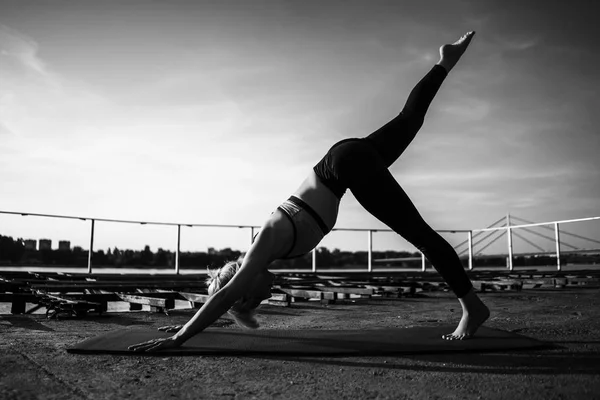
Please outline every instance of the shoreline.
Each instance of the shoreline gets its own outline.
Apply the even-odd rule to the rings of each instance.
[[[421,268],[393,267],[375,267],[369,272],[366,266],[361,268],[354,267],[342,268],[331,268],[319,266],[316,273],[369,273],[375,275],[379,272],[383,273],[422,272]],[[513,271],[562,272],[579,271],[600,271],[600,264],[568,264],[561,266],[561,270],[559,271],[556,265],[535,266],[514,266]],[[53,273],[57,272],[87,274],[88,272],[87,267],[51,266],[16,266],[0,265],[0,271],[42,272]],[[105,267],[93,267],[92,274],[174,274],[177,272],[172,268],[127,268]],[[503,272],[512,272],[505,266],[491,266],[479,267],[475,266],[471,271],[476,272],[490,271]],[[194,269],[180,268],[178,273],[182,275],[193,274],[207,274],[207,268]],[[273,269],[270,271],[285,273],[314,273],[311,268],[301,269]],[[425,272],[436,272],[434,268],[428,267]],[[466,267],[465,270],[469,271]]]

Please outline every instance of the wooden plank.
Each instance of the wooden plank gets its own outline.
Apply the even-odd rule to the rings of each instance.
[[[44,307],[44,305],[40,304],[38,304],[36,305],[30,309],[26,311],[26,314],[31,314],[39,309]]]
[[[36,299],[36,296],[30,293],[0,293],[0,302],[12,302],[16,299],[21,300],[25,302],[31,302]]]
[[[507,290],[505,289],[521,291],[523,287],[523,282],[516,280],[489,280],[487,281],[472,281],[474,287],[479,290],[483,292],[488,289],[497,290]]]
[[[568,287],[569,286],[579,286],[594,287],[598,287],[600,284],[600,280],[596,278],[569,278],[567,282]]]
[[[519,285],[520,285],[524,282],[517,280],[472,280],[473,283],[482,284],[497,285],[504,286]]]
[[[288,295],[284,293],[272,293],[272,297],[267,300],[280,301],[288,301]]]
[[[0,292],[12,291],[13,288],[19,285],[14,285],[13,283],[6,281],[0,281]]]
[[[120,298],[116,294],[112,293],[106,293],[102,294],[72,294],[68,295],[69,298],[75,300],[85,300],[91,302],[97,302],[99,303],[111,301],[120,301]],[[19,299],[28,302],[36,302],[34,301],[40,298],[31,293],[0,293],[0,302],[11,302],[15,299]]]
[[[558,278],[554,279],[554,286],[557,287],[563,287],[567,285],[568,281],[566,278]]]
[[[290,288],[282,288],[284,287],[278,289],[289,295],[293,297],[310,298],[321,298],[321,295],[323,292],[316,290],[293,289]]]
[[[205,303],[211,296],[203,294],[195,293],[183,292],[179,292],[180,299],[194,302],[199,303]],[[267,300],[282,301],[286,301],[288,296],[284,293],[272,293],[272,297]]]
[[[279,290],[293,297],[298,297],[310,299],[333,300],[335,300],[335,293],[331,292],[326,292],[318,290],[305,290],[299,289],[279,288]]]
[[[272,294],[271,298],[267,299],[267,304],[276,306],[280,306],[287,307],[290,305],[291,299],[287,294],[283,293],[272,293]]]
[[[83,291],[87,289],[100,289],[109,291],[122,292],[125,290],[132,290],[144,288],[185,289],[206,289],[205,283],[199,282],[139,282],[141,283],[135,282],[115,284],[108,282],[84,282],[86,283],[66,284],[57,283],[55,284],[39,284],[31,285],[31,289],[37,289],[49,292]]]
[[[180,299],[179,293],[176,291],[153,291],[156,289],[141,289],[140,291],[130,292],[118,292],[121,293],[135,295],[140,295],[145,297],[154,298],[159,298],[166,299],[164,298],[175,299]]]
[[[26,302],[21,299],[16,299],[12,301],[11,310],[11,314],[24,314],[26,311]]]
[[[170,298],[164,298],[150,297],[138,295],[127,294],[121,293],[117,293],[117,296],[123,301],[136,304],[146,305],[167,309],[174,309],[174,299]]]
[[[372,288],[368,288],[346,287],[324,287],[318,286],[317,289],[321,291],[328,292],[347,294],[366,295],[373,295],[374,291]]]
[[[79,299],[75,299],[68,296],[62,295],[60,296],[42,292],[37,290],[36,295],[43,299],[48,299],[60,301],[62,303],[77,305],[77,304],[81,304],[97,306],[101,306],[101,304],[97,302],[93,302],[85,300]]]
[[[520,281],[524,284],[533,285],[550,285],[554,287],[555,283],[553,278],[539,278],[537,279],[523,279]]]
[[[572,277],[568,278],[568,281],[577,282],[587,282],[596,283],[600,282],[600,280],[599,278],[587,277]]]
[[[94,274],[90,275],[86,274],[83,276],[88,279],[99,281],[204,281],[208,274]],[[77,278],[74,275],[73,278]]]
[[[282,301],[272,300],[268,300],[268,304],[271,305],[275,306],[288,307],[290,306],[290,302],[288,301]]]
[[[83,286],[87,286],[92,287],[109,285],[113,286],[126,285],[137,285],[151,287],[164,285],[168,286],[173,285],[178,285],[206,286],[205,282],[197,280],[124,280],[114,281],[108,280],[104,281],[92,280],[87,280],[85,281],[43,281],[43,283],[34,283],[35,286],[47,285],[52,286],[52,285],[63,286],[76,286],[74,287]]]
[[[66,313],[69,315],[80,317],[86,314],[89,310],[94,310],[100,314],[107,310],[107,302],[92,302],[84,300],[70,298],[70,297],[63,295],[58,296],[40,291],[34,291],[38,297],[36,302],[41,306],[47,307],[47,318],[58,318],[60,314]]]
[[[44,280],[51,279],[68,281],[85,280],[91,279],[100,281],[105,280],[182,280],[202,280],[206,279],[207,273],[193,274],[176,274],[172,273],[158,274],[151,274],[147,273],[133,274],[128,273],[114,274],[95,273],[89,274],[86,272],[37,272],[15,271],[0,271],[0,278],[4,277],[20,279],[39,279]]]
[[[93,293],[91,294],[72,294],[68,295],[70,299],[81,300],[85,300],[90,302],[94,302],[103,303],[114,301],[120,301],[120,298],[114,293]]]

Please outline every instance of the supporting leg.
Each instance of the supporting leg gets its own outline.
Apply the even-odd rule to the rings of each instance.
[[[445,339],[463,339],[474,335],[479,326],[489,317],[489,311],[473,291],[471,283],[458,256],[450,244],[436,232],[425,222],[408,196],[392,176],[390,172],[386,170],[355,183],[350,189],[360,204],[369,212],[424,253],[427,258],[444,279],[458,297],[463,309],[463,316],[455,332],[444,336]]]

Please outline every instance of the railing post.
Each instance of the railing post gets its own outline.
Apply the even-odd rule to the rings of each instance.
[[[559,223],[555,221],[554,225],[555,229],[556,248],[557,266],[557,270],[559,271],[561,270],[560,251],[560,238]]]
[[[181,233],[180,235],[181,230],[181,226],[179,223],[177,226],[177,243],[175,261],[175,274],[179,275],[180,263],[180,239]]]
[[[91,221],[91,228],[90,243],[88,257],[88,274],[92,274],[92,261],[93,255],[94,235],[95,221],[93,218]]]
[[[316,273],[317,270],[316,265],[316,260],[317,248],[315,247],[312,252],[312,272],[315,273]]]
[[[369,229],[368,234],[368,271],[369,273],[372,272],[372,235],[373,231]]]
[[[426,259],[424,253],[421,253],[422,265],[422,272],[425,272],[426,270]]]
[[[510,214],[507,214],[507,227],[508,247],[508,269],[513,272],[513,256],[512,235],[512,231],[510,227]]]
[[[250,234],[251,232],[250,239],[250,244],[252,245],[254,241],[254,231],[255,233],[254,227],[250,227]]]
[[[473,270],[474,267],[473,262],[473,254],[472,235],[472,231],[468,231],[468,247],[469,255],[468,268],[469,270]]]

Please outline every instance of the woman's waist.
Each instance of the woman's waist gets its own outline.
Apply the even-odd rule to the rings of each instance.
[[[326,227],[326,234],[334,228],[339,210],[339,200],[330,191],[326,194],[323,193],[319,194],[320,190],[314,190],[312,191],[305,191],[301,192],[297,191],[292,197],[299,199],[303,208],[307,208],[311,213],[315,214],[314,217],[322,222]]]

